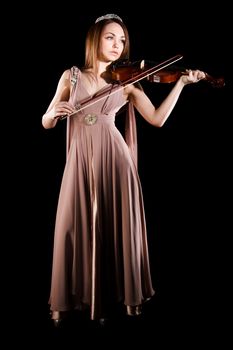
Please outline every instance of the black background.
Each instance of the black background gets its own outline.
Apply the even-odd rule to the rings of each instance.
[[[20,107],[11,123],[11,135],[15,142],[15,151],[10,151],[9,166],[15,169],[8,174],[12,184],[8,202],[12,220],[8,220],[11,256],[15,258],[8,275],[10,288],[6,288],[7,294],[12,295],[8,305],[11,327],[14,314],[20,322],[13,322],[15,329],[22,325],[24,330],[20,336],[24,341],[28,339],[29,333],[36,331],[37,339],[45,342],[45,335],[54,341],[62,339],[66,341],[99,340],[102,345],[109,334],[115,342],[122,333],[130,341],[135,340],[145,342],[152,340],[156,346],[160,340],[193,344],[203,337],[204,341],[223,342],[227,335],[229,327],[224,317],[228,310],[228,288],[229,284],[230,246],[229,210],[226,201],[231,200],[230,191],[231,136],[230,121],[232,113],[230,107],[231,97],[228,58],[230,37],[228,16],[229,12],[224,3],[206,8],[197,3],[184,6],[177,4],[153,4],[153,10],[146,4],[126,11],[123,5],[99,6],[92,10],[89,4],[83,4],[86,10],[68,3],[48,10],[47,6],[35,3],[25,9],[21,6],[20,11],[25,12],[24,19],[19,20],[13,39],[20,48],[17,52],[17,76],[12,95],[11,107],[20,101]],[[186,68],[201,69],[215,77],[225,77],[226,87],[214,89],[207,81],[185,87],[171,115],[163,128],[155,129],[137,114],[139,158],[139,172],[143,189],[148,230],[148,238],[153,282],[157,292],[153,301],[146,306],[144,316],[137,322],[121,319],[102,330],[86,322],[73,322],[64,329],[54,330],[49,318],[48,301],[50,282],[55,214],[61,178],[65,160],[65,121],[59,123],[55,129],[44,130],[40,121],[55,92],[58,80],[63,71],[74,65],[81,66],[84,61],[84,41],[87,30],[97,17],[107,13],[117,13],[127,24],[131,40],[131,60],[148,59],[159,62],[178,54],[185,56],[180,64]],[[142,80],[143,88],[155,105],[159,104],[172,88],[170,84],[153,84]]]

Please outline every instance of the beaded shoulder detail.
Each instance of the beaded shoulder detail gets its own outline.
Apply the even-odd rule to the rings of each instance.
[[[71,84],[74,85],[76,84],[78,77],[79,70],[77,66],[73,66],[71,69]]]

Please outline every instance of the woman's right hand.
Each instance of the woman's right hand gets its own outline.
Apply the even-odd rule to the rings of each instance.
[[[75,110],[75,109],[71,103],[66,101],[60,101],[55,104],[50,113],[52,119],[55,120],[60,119],[66,115],[66,116],[74,112]]]
[[[56,126],[58,120],[62,119],[62,117],[67,116],[75,111],[75,109],[72,104],[66,101],[58,101],[60,102],[56,102],[53,107],[46,112],[43,116],[42,121],[42,125],[47,129],[55,127],[55,124]]]

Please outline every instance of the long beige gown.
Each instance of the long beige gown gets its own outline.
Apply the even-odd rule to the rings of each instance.
[[[107,90],[112,87],[112,92],[102,97],[106,87],[98,92],[93,98],[94,104],[88,106],[73,116],[67,118],[67,157],[61,185],[56,218],[53,258],[51,289],[49,303],[52,311],[68,311],[86,306],[90,308],[90,319],[97,319],[106,316],[113,305],[118,303],[122,303],[133,308],[140,305],[154,294],[151,280],[148,251],[142,191],[137,169],[135,122],[131,104],[126,101],[123,95],[123,90],[118,88],[114,91],[115,86],[108,84]],[[88,95],[82,80],[82,72],[76,67],[71,67],[73,88],[70,100],[77,107]],[[126,141],[115,125],[115,116],[118,110],[127,103],[129,108]]]

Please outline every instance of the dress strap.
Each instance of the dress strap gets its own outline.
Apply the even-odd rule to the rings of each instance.
[[[126,118],[125,127],[125,139],[130,151],[131,155],[137,169],[138,162],[138,158],[137,139],[137,127],[136,123],[134,106],[132,102],[129,102],[127,108]]]
[[[71,83],[73,87],[77,82],[78,76],[78,74],[79,70],[77,66],[73,66],[71,69]]]
[[[71,74],[70,75],[71,88],[69,101],[72,101],[73,95],[76,88],[77,83],[78,79],[78,76],[80,71],[78,67],[76,66],[72,66],[70,70]],[[66,156],[67,158],[68,154],[70,146],[70,118],[66,118],[66,152]]]

